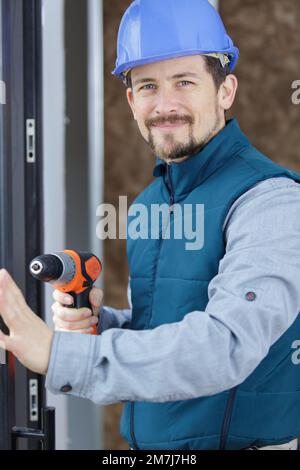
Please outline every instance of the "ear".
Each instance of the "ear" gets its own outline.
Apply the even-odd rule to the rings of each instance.
[[[134,101],[134,97],[132,88],[127,88],[126,93],[128,103],[131,109],[135,120],[136,120],[135,109]]]
[[[218,95],[219,95],[219,103],[221,108],[225,111],[229,110],[231,107],[234,101],[238,87],[238,80],[236,76],[232,74],[229,74],[226,78],[224,82],[221,84]]]

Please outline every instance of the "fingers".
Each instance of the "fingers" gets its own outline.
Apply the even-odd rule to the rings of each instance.
[[[88,333],[92,333],[93,331],[92,327],[98,323],[98,318],[103,297],[103,291],[97,287],[93,287],[90,292],[89,299],[92,309],[84,308],[79,308],[79,309],[66,307],[65,305],[72,305],[73,299],[71,295],[62,292],[57,289],[54,290],[53,295],[55,302],[52,306],[53,315],[53,321],[55,326],[55,330],[60,331],[70,331]]]
[[[1,347],[13,353],[18,360],[27,368],[40,374],[46,373],[48,367],[53,337],[53,333],[43,321],[30,309],[25,300],[21,291],[17,286],[9,274],[5,270],[1,270],[0,275],[0,314],[10,331],[9,337],[1,331],[0,336]]]
[[[65,330],[69,331],[78,330],[85,330],[90,328],[98,323],[98,318],[92,315],[91,309],[84,308],[76,309],[64,307],[59,303],[55,302],[52,306],[52,310],[54,314],[53,319],[55,326],[55,330]]]
[[[69,322],[62,320],[58,317],[54,316],[53,319],[55,325],[55,329],[57,330],[78,331],[84,329],[89,329],[93,326],[94,326],[98,323],[98,319],[97,318],[93,316],[89,319],[77,322]]]
[[[95,287],[93,287],[90,292],[89,296],[89,300],[92,308],[93,314],[93,315],[98,316],[99,314],[103,298],[103,290],[99,288]],[[71,295],[62,292],[57,289],[55,289],[53,293],[53,299],[63,305],[70,305],[70,307],[73,303],[73,299]]]
[[[23,295],[22,292],[14,281],[12,277],[10,276],[9,272],[4,269],[0,269],[0,287],[4,287],[11,295],[11,296],[15,298],[15,303],[23,304],[26,303]]]
[[[99,288],[95,287],[93,287],[90,292],[89,296],[89,300],[92,307],[93,315],[98,316],[99,316],[100,310],[101,304],[102,306],[103,294],[103,290]]]
[[[11,329],[14,323],[15,318],[19,316],[19,312],[27,307],[25,300],[21,291],[17,286],[9,274],[5,269],[0,269],[0,313],[6,325]]]
[[[73,304],[73,300],[72,296],[66,293],[62,292],[57,289],[55,289],[53,293],[53,297],[55,301],[61,303],[59,304],[67,305],[71,305]]]
[[[79,321],[84,320],[92,316],[92,313],[90,309],[86,308],[80,308],[78,309],[65,307],[60,304],[59,302],[55,302],[52,306],[51,308],[53,313],[57,316],[63,320],[72,322],[73,321]]]

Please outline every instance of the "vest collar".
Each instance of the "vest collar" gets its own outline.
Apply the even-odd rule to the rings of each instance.
[[[232,119],[227,121],[225,126],[217,135],[213,137],[199,153],[194,155],[180,163],[176,163],[172,162],[170,165],[171,175],[175,199],[188,193],[198,186],[216,170],[221,166],[225,164],[228,159],[243,147],[251,144],[241,130],[236,119]],[[168,179],[166,170],[167,166],[166,162],[157,157],[155,166],[153,172],[154,177],[162,176],[166,184],[168,184]]]

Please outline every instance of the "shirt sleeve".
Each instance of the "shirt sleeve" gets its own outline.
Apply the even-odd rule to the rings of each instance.
[[[122,401],[135,401],[163,402],[189,399],[216,394],[229,389],[243,382],[267,355],[271,346],[294,322],[300,310],[300,291],[299,287],[300,271],[300,185],[286,178],[272,178],[257,185],[246,193],[232,206],[224,225],[227,243],[226,252],[219,264],[219,270],[208,286],[209,301],[205,310],[188,312],[181,322],[162,325],[152,330],[135,331],[116,328],[107,329],[99,336],[55,332],[46,382],[47,387],[54,393],[59,393],[67,389],[70,394],[87,398],[99,404],[105,405]]]

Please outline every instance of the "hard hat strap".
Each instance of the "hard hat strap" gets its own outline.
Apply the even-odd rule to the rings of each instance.
[[[228,64],[230,63],[230,60],[227,54],[219,53],[207,53],[202,55],[212,57],[219,59],[223,68]]]

